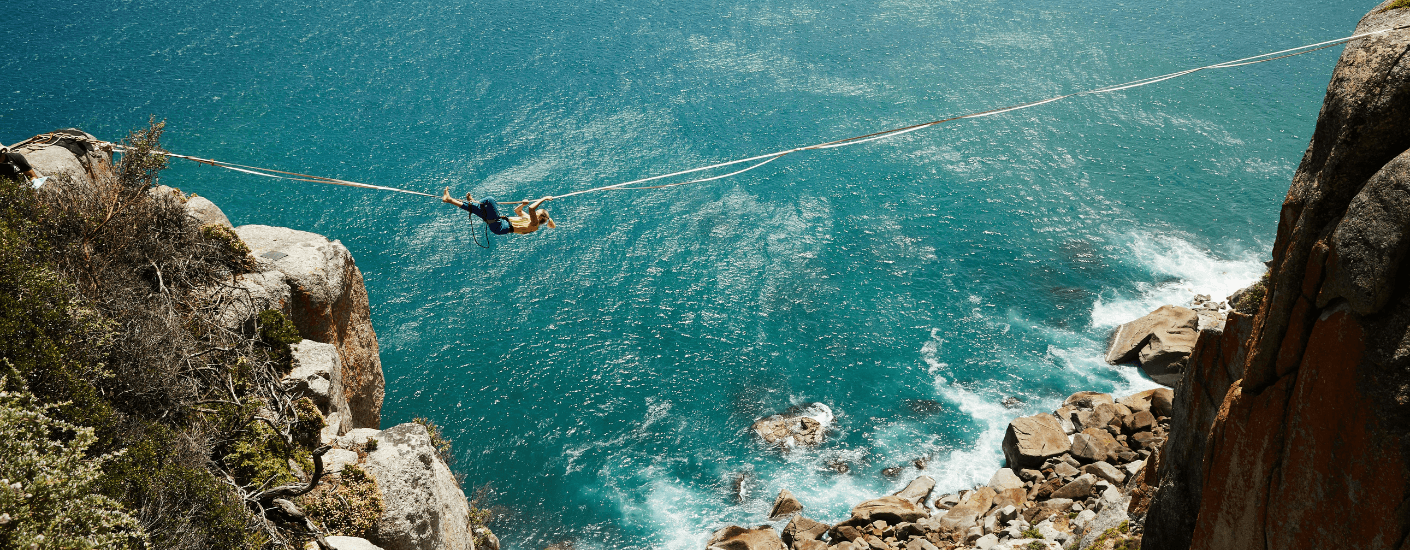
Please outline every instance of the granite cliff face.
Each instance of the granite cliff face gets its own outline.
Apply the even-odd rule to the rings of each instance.
[[[1223,331],[1202,333],[1177,394],[1170,439],[1159,458],[1158,489],[1146,520],[1146,546],[1154,549],[1314,548],[1319,547],[1402,548],[1410,534],[1410,324],[1410,273],[1405,265],[1410,242],[1410,37],[1408,28],[1349,43],[1335,69],[1313,138],[1283,203],[1266,296],[1255,317],[1232,316]],[[1358,34],[1410,26],[1410,9],[1383,11],[1389,1],[1361,20]]]

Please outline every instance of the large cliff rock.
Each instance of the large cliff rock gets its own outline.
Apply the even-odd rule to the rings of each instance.
[[[250,248],[260,273],[242,278],[242,282],[258,287],[255,293],[259,295],[283,296],[282,284],[288,288],[288,302],[282,305],[304,337],[336,346],[340,357],[344,396],[350,408],[351,428],[375,428],[380,426],[380,410],[384,394],[384,380],[375,332],[371,324],[367,293],[361,273],[346,246],[317,234],[285,228],[256,225],[236,227],[235,232]]]
[[[1410,31],[1398,30],[1349,43],[1335,70],[1314,135],[1282,207],[1267,293],[1244,341],[1230,328],[1219,337],[1201,338],[1191,362],[1191,383],[1182,384],[1171,439],[1159,471],[1159,490],[1150,511],[1145,540],[1148,548],[1224,549],[1345,547],[1403,549],[1410,531],[1410,411],[1410,285],[1406,285],[1406,252],[1410,247],[1410,51]],[[1382,11],[1389,1],[1360,21],[1358,34],[1410,25],[1410,9]]]
[[[376,479],[382,495],[385,510],[370,541],[387,550],[474,550],[473,535],[468,528],[469,505],[461,487],[437,451],[426,428],[417,423],[406,423],[384,430],[358,429],[333,440],[333,444],[345,449],[363,449],[365,453],[360,465]]]

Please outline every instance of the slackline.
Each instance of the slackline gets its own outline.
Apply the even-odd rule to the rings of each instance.
[[[1235,68],[1303,55],[1362,39],[1410,28],[1410,24],[1395,27],[1204,66],[1058,96],[869,133],[861,135],[713,164],[705,166],[547,197],[557,199],[601,191],[659,189],[725,179],[754,170],[788,155],[805,151],[838,148],[889,139],[923,129],[960,120],[981,118],[1023,110],[1076,97],[1112,93],[1151,85],[1208,70]],[[380,190],[436,198],[437,195],[411,190],[238,164],[160,151],[151,153],[188,160],[229,170],[271,178]],[[649,183],[741,165],[748,165],[723,174],[683,181],[643,185]],[[119,152],[127,152],[123,146],[114,143],[114,149]]]

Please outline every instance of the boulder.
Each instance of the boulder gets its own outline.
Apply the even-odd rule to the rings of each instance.
[[[799,542],[819,539],[831,527],[801,515],[795,515],[784,528],[781,538],[784,543],[797,549]]]
[[[1173,413],[1173,391],[1167,388],[1160,388],[1151,393],[1150,407],[1150,411],[1156,418],[1165,417],[1170,417]]]
[[[340,243],[312,233],[285,228],[246,224],[235,229],[236,234],[248,245],[260,271],[277,271],[284,274],[289,288],[288,314],[305,338],[337,346],[341,360],[345,397],[350,407],[351,427],[377,428],[380,423],[380,410],[384,394],[384,381],[375,332],[371,323],[368,298],[362,275],[348,250]]]
[[[203,197],[193,195],[186,199],[185,207],[187,214],[196,220],[199,226],[214,224],[233,229],[233,226],[221,209],[211,201]]]
[[[1142,411],[1149,411],[1152,398],[1157,389],[1147,390],[1121,398],[1118,403],[1127,407],[1134,413]]]
[[[1091,496],[1092,487],[1096,480],[1096,477],[1090,474],[1084,474],[1075,479],[1052,493],[1052,498],[1057,499],[1068,499],[1080,501],[1085,499]]]
[[[351,464],[354,465],[358,463],[360,459],[359,455],[355,451],[341,448],[334,448],[329,450],[321,457],[326,471],[331,474],[337,474],[346,466]]]
[[[1109,457],[1113,457],[1120,444],[1105,430],[1090,428],[1078,434],[1074,435],[1071,450],[1073,456],[1086,463],[1108,460]]]
[[[994,474],[987,485],[992,488],[997,492],[1002,492],[1009,489],[1020,488],[1024,488],[1024,482],[1009,468],[1000,468]]]
[[[821,403],[813,403],[807,406],[783,414],[779,414],[760,419],[752,425],[752,429],[762,437],[765,442],[787,448],[798,446],[816,446],[824,441],[827,429],[831,425],[833,418],[830,408]]]
[[[1085,391],[1072,394],[1064,401],[1063,406],[1073,410],[1091,410],[1103,403],[1111,404],[1115,402],[1110,394],[1097,392]]]
[[[1156,420],[1153,414],[1148,411],[1140,411],[1130,416],[1123,425],[1123,431],[1130,433],[1142,431],[1149,431],[1155,426]]]
[[[892,525],[903,523],[914,522],[929,515],[928,511],[922,506],[899,496],[892,495],[862,502],[852,509],[852,518],[849,522],[858,521],[869,523],[880,520]]]
[[[770,513],[768,517],[771,520],[779,519],[803,510],[803,505],[794,496],[789,490],[783,488],[777,496]]]
[[[1122,325],[1117,328],[1105,359],[1112,364],[1138,362],[1145,373],[1158,383],[1171,386],[1178,381],[1185,363],[1194,347],[1199,333],[1199,315],[1191,309],[1177,306],[1165,305],[1139,319]]]
[[[1101,428],[1111,424],[1119,418],[1117,409],[1112,403],[1099,403],[1090,411],[1080,411],[1076,413],[1076,429],[1079,431],[1091,428]]]
[[[1053,467],[1053,473],[1060,477],[1065,478],[1077,476],[1080,473],[1078,468],[1069,464],[1066,462],[1060,462]]]
[[[350,408],[344,395],[341,363],[335,346],[307,340],[290,345],[293,370],[281,381],[285,390],[298,397],[310,397],[325,416],[327,424],[323,431],[323,441],[345,433],[352,423],[349,413]]]
[[[336,550],[385,550],[364,539],[355,537],[335,536],[327,536],[326,541]],[[304,547],[305,550],[318,550],[319,547],[315,541],[310,541]]]
[[[116,177],[112,162],[112,148],[110,144],[104,144],[89,134],[75,129],[53,131],[45,137],[36,136],[25,143],[12,146],[15,152],[22,153],[31,166],[42,176],[52,177],[54,181],[43,188],[48,192],[57,194],[59,189],[65,189],[70,191],[91,192]]]
[[[1002,444],[1002,448],[1007,461],[1007,467],[1015,469],[1024,468],[1035,468],[1041,465],[1047,458],[1060,455],[1069,451],[1071,447],[1071,443],[1056,417],[1049,414],[1038,414],[1013,420],[1008,427]]]
[[[1011,505],[1019,508],[1023,507],[1027,500],[1027,489],[1021,485],[1020,487],[1007,489],[1001,491],[997,491],[993,503],[993,508],[1000,508]]]
[[[804,540],[796,543],[791,546],[792,550],[826,550],[828,547],[827,543],[819,540]]]
[[[467,500],[455,477],[438,454],[425,427],[415,423],[406,423],[379,432],[373,438],[378,441],[376,449],[368,451],[362,468],[376,479],[382,495],[385,511],[369,540],[388,550],[429,550],[445,548],[470,548],[472,535],[468,528],[469,509]],[[345,437],[363,435],[350,433]]]
[[[765,526],[755,529],[749,529],[737,526],[730,526],[716,532],[707,544],[707,550],[787,550],[776,531],[770,526]]]
[[[900,491],[894,495],[905,499],[917,504],[923,503],[929,496],[935,485],[935,481],[930,476],[919,476]]]
[[[1099,461],[1094,463],[1083,466],[1082,471],[1108,481],[1111,483],[1120,486],[1125,480],[1127,475],[1119,469],[1112,465],[1104,461]]]
[[[974,526],[976,520],[986,514],[991,507],[996,494],[990,487],[983,487],[971,493],[958,504],[950,509],[940,521],[940,528],[945,531],[957,531],[964,532]]]
[[[1095,543],[1096,539],[1109,529],[1116,528],[1128,521],[1129,517],[1124,506],[1106,506],[1085,524],[1078,548],[1087,548]]]

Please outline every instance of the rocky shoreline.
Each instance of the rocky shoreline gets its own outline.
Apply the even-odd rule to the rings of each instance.
[[[1117,398],[1109,394],[1082,391],[1071,396],[1056,411],[1014,419],[1006,432],[1003,449],[1009,465],[996,471],[987,484],[953,494],[933,495],[934,479],[921,475],[897,493],[856,504],[848,519],[831,526],[808,518],[800,501],[786,489],[777,496],[769,520],[791,518],[780,534],[771,524],[753,528],[730,526],[716,532],[707,544],[707,550],[949,550],[962,549],[997,550],[1081,548],[1124,548],[1123,543],[1139,547],[1145,478],[1152,458],[1166,440],[1172,408],[1173,391],[1161,388]]]

